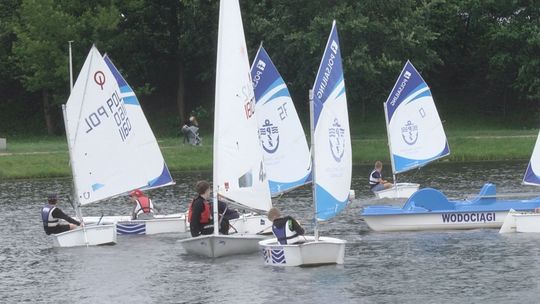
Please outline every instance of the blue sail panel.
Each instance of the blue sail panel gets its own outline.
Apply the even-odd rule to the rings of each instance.
[[[316,79],[313,87],[314,117],[314,127],[316,128],[322,110],[325,102],[327,102],[332,93],[335,89],[343,80],[343,73],[342,62],[337,29],[334,21],[332,30],[328,39],[322,59],[318,70]]]
[[[540,177],[536,174],[532,168],[531,164],[529,163],[526,171],[524,176],[523,183],[525,184],[540,185]]]
[[[123,94],[125,89],[126,90],[133,91],[126,81],[112,62],[108,56],[109,55],[104,55],[103,58],[110,70],[114,76]]]
[[[526,171],[523,180],[523,184],[536,185],[540,185],[540,176],[536,173],[540,173],[540,134],[539,132],[533,151]]]
[[[335,216],[346,206],[350,191],[352,171],[352,155],[349,123],[346,94],[339,39],[336,25],[334,20],[313,88],[312,112],[313,144],[313,181],[315,188],[314,198],[316,206],[316,219],[321,220],[327,220]]]
[[[160,187],[166,185],[173,184],[174,182],[168,168],[166,164],[163,165],[163,170],[161,174],[155,178],[149,181],[147,186],[143,188],[145,189],[150,189]]]
[[[317,203],[317,211],[316,218],[320,221],[324,221],[330,219],[334,217],[338,214],[346,207],[348,202],[348,198],[342,201],[341,201],[335,197],[321,186],[317,184],[315,190],[316,199]]]
[[[399,106],[399,105],[416,92],[425,87],[427,87],[427,84],[410,61],[407,61],[396,82],[393,89],[388,97],[386,102],[387,106],[387,117],[388,121],[390,121],[395,111]]]
[[[448,144],[446,144],[443,150],[436,156],[430,158],[424,159],[411,159],[397,155],[392,155],[393,157],[395,169],[395,173],[399,173],[408,171],[415,168],[421,167],[431,162],[446,156],[450,154]]]
[[[271,196],[274,197],[291,190],[302,186],[307,184],[311,182],[311,172],[304,177],[296,181],[292,182],[283,182],[271,180],[269,180],[269,184],[271,193]]]
[[[264,96],[277,87],[285,84],[283,79],[282,78],[265,49],[261,46],[253,62],[251,69],[251,74],[254,91],[256,102],[261,101],[263,96]],[[270,97],[269,100],[273,100]],[[284,88],[287,89],[285,85]]]

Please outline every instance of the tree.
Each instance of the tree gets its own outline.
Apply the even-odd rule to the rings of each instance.
[[[22,71],[21,81],[26,89],[31,92],[41,92],[42,100],[42,106],[48,134],[53,134],[59,126],[54,122],[58,121],[59,111],[53,106],[65,101],[69,91],[67,42],[71,40],[77,41],[80,49],[86,43],[84,55],[91,45],[89,41],[99,41],[97,37],[103,39],[110,30],[115,29],[119,15],[118,11],[112,6],[105,7],[93,2],[92,6],[70,1],[38,0],[23,0],[19,12],[19,19],[13,28],[17,38],[14,44],[13,52],[17,65]]]

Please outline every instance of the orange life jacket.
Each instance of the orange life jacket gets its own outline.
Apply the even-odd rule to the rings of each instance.
[[[208,224],[210,223],[211,215],[211,211],[209,202],[205,199],[203,202],[203,211],[201,214],[200,219],[200,223],[203,224]],[[192,206],[195,199],[194,199],[189,203],[188,210],[188,221],[191,222],[192,220]]]
[[[141,196],[137,198],[137,200],[139,203],[140,207],[144,214],[145,213],[150,213],[152,210],[150,203],[150,199],[148,197],[144,196]]]

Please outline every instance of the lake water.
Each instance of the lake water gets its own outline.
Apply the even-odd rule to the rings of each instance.
[[[345,264],[306,268],[275,268],[263,265],[262,257],[258,254],[211,259],[188,256],[177,241],[189,235],[119,236],[117,245],[85,248],[52,248],[52,241],[44,234],[40,217],[40,210],[48,193],[57,192],[64,198],[71,190],[71,179],[0,181],[0,206],[4,213],[0,226],[4,233],[0,238],[0,303],[51,303],[55,302],[76,303],[379,303],[531,303],[536,302],[540,293],[539,281],[540,271],[540,234],[519,234],[501,235],[494,229],[459,231],[378,233],[371,231],[359,216],[362,206],[377,203],[369,192],[365,182],[372,167],[354,167],[352,183],[358,197],[343,213],[321,226],[321,235],[339,237],[347,240]],[[476,193],[487,180],[495,183],[499,193],[536,192],[537,188],[520,185],[526,162],[487,162],[460,164],[438,163],[416,171],[398,176],[400,181],[418,182],[423,185],[440,189],[450,197],[461,198]],[[177,185],[152,191],[150,195],[168,213],[184,211],[193,193],[193,183],[199,179],[211,179],[211,171],[175,174]],[[284,212],[298,218],[309,232],[312,208],[310,189],[301,189],[274,202]],[[109,202],[91,205],[82,209],[85,215],[128,214],[131,207],[124,197]],[[73,213],[68,203],[64,201],[58,205],[65,211]],[[391,170],[385,166],[383,173]]]

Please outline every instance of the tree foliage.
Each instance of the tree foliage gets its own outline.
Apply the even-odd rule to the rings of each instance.
[[[380,114],[385,100],[406,60],[411,60],[431,86],[441,108],[459,113],[466,106],[503,116],[538,111],[540,96],[540,2],[520,0],[501,1],[463,0],[346,0],[298,1],[276,0],[247,1],[240,0],[247,43],[252,58],[262,40],[288,86],[300,110],[307,110],[307,92],[312,85],[333,19],[337,21],[341,44],[348,98],[352,115],[363,117]],[[93,42],[101,51],[109,53],[130,84],[136,88],[147,113],[171,116],[171,110],[177,109],[178,120],[182,120],[186,112],[201,107],[212,110],[219,1],[210,0],[187,0],[169,1],[149,0],[80,2],[65,0],[4,0],[0,5],[0,88],[14,88],[20,83],[21,89],[11,91],[14,95],[40,107],[45,107],[41,92],[49,92],[51,105],[64,102],[68,94],[67,41],[73,40],[75,76]],[[40,92],[40,95],[28,95],[32,92]],[[0,107],[7,102],[0,100]]]

